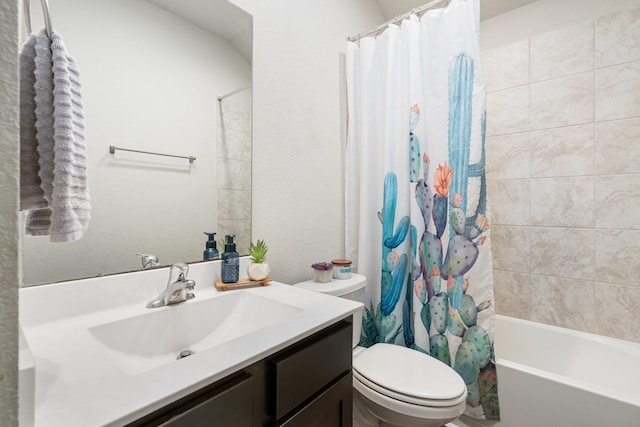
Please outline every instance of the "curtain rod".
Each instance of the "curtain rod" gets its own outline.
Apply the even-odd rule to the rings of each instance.
[[[359,41],[362,38],[370,35],[379,33],[385,30],[389,25],[393,24],[397,24],[414,14],[418,15],[422,14],[427,11],[434,8],[442,3],[446,3],[444,6],[446,7],[451,0],[434,0],[424,5],[417,8],[415,8],[404,14],[398,16],[368,31],[347,38],[348,41],[353,42]]]
[[[222,101],[225,98],[242,91],[248,89],[252,87],[252,84],[249,84],[245,86],[232,91],[228,93],[217,97],[218,101]]]

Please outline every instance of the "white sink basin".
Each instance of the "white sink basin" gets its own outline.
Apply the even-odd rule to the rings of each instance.
[[[237,292],[217,297],[200,300],[196,299],[167,307],[146,309],[142,314],[117,320],[89,328],[89,332],[103,345],[123,371],[132,375],[147,371],[178,360],[180,353],[194,354],[211,348],[236,338],[269,326],[293,316],[302,309],[252,293]]]
[[[362,309],[362,304],[273,282],[267,286],[221,292],[212,285],[219,276],[220,261],[190,264],[189,278],[196,281],[195,298],[173,306],[150,309],[145,308],[146,303],[163,291],[169,271],[163,268],[20,289],[20,323],[33,358],[35,378],[35,427],[81,427],[92,426],[115,427],[125,425],[258,361]],[[182,350],[190,350],[194,355],[175,360]],[[242,257],[240,270],[245,272],[249,262],[248,257]]]

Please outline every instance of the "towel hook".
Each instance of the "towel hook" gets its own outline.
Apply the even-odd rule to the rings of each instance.
[[[50,15],[48,0],[41,0],[41,4],[45,23],[46,33],[50,40],[52,37],[53,28]],[[30,35],[32,31],[31,29],[30,6],[30,0],[23,0],[23,5],[25,17],[25,22],[27,31]]]

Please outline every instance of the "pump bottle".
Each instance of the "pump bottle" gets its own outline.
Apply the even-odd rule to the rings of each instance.
[[[221,274],[221,279],[223,283],[234,283],[239,281],[239,255],[236,249],[236,245],[233,239],[234,239],[235,235],[226,235],[225,247],[222,255]]]
[[[206,243],[206,247],[203,253],[203,259],[206,260],[217,258],[219,257],[219,252],[217,249],[215,238],[216,232],[204,232],[205,235],[208,235],[208,239]]]

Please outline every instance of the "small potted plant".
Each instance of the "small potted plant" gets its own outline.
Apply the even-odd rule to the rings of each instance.
[[[332,274],[333,264],[329,262],[319,262],[311,265],[313,272],[313,281],[321,283],[326,283],[331,282],[332,278]]]
[[[249,253],[252,262],[248,265],[247,271],[249,279],[257,281],[266,279],[269,276],[270,268],[266,260],[266,255],[268,248],[264,241],[265,240],[259,240],[254,244],[252,241],[249,248]]]

